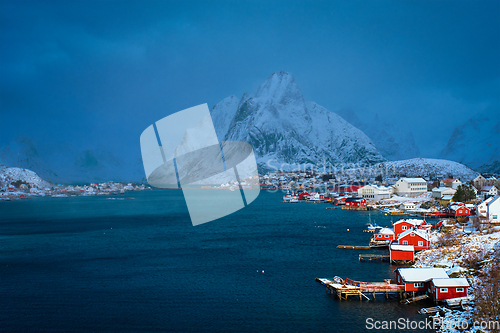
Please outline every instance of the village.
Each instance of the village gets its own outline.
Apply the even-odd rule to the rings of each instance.
[[[42,179],[34,172],[26,169],[10,167],[6,167],[2,165],[0,167],[0,200],[6,201],[28,199],[34,197],[59,197],[82,196],[107,195],[123,195],[127,191],[135,191],[152,190],[149,186],[142,184],[114,182],[110,181],[98,183],[91,183],[87,185],[72,185],[52,184]]]
[[[366,210],[378,210],[387,215],[402,216],[390,227],[383,227],[370,223],[365,231],[373,234],[368,246],[338,245],[343,249],[387,248],[387,254],[359,254],[359,261],[388,261],[395,266],[394,276],[389,276],[382,282],[370,282],[356,281],[346,277],[320,278],[315,279],[325,286],[328,293],[335,295],[340,300],[356,299],[363,300],[375,300],[379,294],[387,298],[396,295],[406,304],[427,300],[427,306],[431,301],[434,306],[422,307],[419,313],[429,315],[433,318],[471,325],[479,320],[494,320],[495,327],[480,327],[484,331],[499,329],[498,290],[499,286],[498,275],[500,268],[500,196],[498,192],[500,181],[492,175],[487,176],[479,175],[475,178],[464,182],[452,177],[433,179],[426,177],[402,177],[398,179],[373,179],[369,182],[363,180],[340,183],[336,183],[324,175],[282,173],[261,177],[261,188],[271,191],[281,189],[285,194],[282,202],[287,204],[308,203],[326,203],[328,208],[339,207],[345,210],[359,211]],[[491,311],[491,304],[497,308]]]

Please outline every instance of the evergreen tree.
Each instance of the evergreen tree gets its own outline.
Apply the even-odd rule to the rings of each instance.
[[[472,200],[476,198],[476,195],[473,189],[472,189],[471,185],[467,185],[463,184],[465,185],[459,185],[456,192],[453,197],[451,201],[458,202],[466,202]]]

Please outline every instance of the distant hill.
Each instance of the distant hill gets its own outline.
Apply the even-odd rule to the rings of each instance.
[[[358,174],[362,178],[376,177],[381,174],[384,178],[417,177],[427,176],[434,177],[438,176],[459,178],[462,181],[467,181],[475,178],[478,174],[477,172],[462,164],[453,161],[438,159],[416,158],[414,159],[396,161],[389,161],[373,165],[367,168],[352,170],[346,170],[344,174]]]

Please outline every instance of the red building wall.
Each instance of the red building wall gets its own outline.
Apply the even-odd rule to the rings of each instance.
[[[467,287],[447,287],[448,291],[449,292],[444,292],[444,293],[440,291],[442,287],[436,287],[432,285],[431,286],[431,293],[433,298],[437,300],[449,299],[453,298],[462,297],[466,297],[468,293]],[[464,292],[457,292],[457,288],[463,288]]]
[[[417,234],[415,232],[414,236],[411,236],[411,233],[407,235],[398,239],[398,244],[403,245],[406,244],[403,242],[407,241],[406,245],[413,245],[415,250],[415,251],[426,250],[424,249],[429,249],[430,243],[429,241],[423,238]],[[422,246],[418,245],[418,241],[422,241]]]
[[[414,261],[414,252],[412,251],[404,251],[394,250],[390,250],[390,260],[410,261]]]

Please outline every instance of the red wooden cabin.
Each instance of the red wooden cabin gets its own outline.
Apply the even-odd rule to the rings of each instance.
[[[407,230],[399,235],[397,239],[399,245],[413,245],[415,251],[425,250],[430,248],[430,238],[428,232],[423,230],[417,229],[412,228],[412,229]]]
[[[391,262],[396,261],[407,261],[409,262],[414,261],[414,246],[412,245],[407,245],[391,244],[389,248],[390,248],[390,260]]]
[[[470,286],[466,278],[435,278],[430,281],[430,293],[434,300],[442,300],[455,298],[462,297],[466,297],[468,293],[468,289]]]
[[[448,277],[447,272],[442,268],[398,268],[396,271],[396,280],[397,284],[405,286],[405,292],[425,292],[429,289],[430,281],[434,278],[447,279]]]

